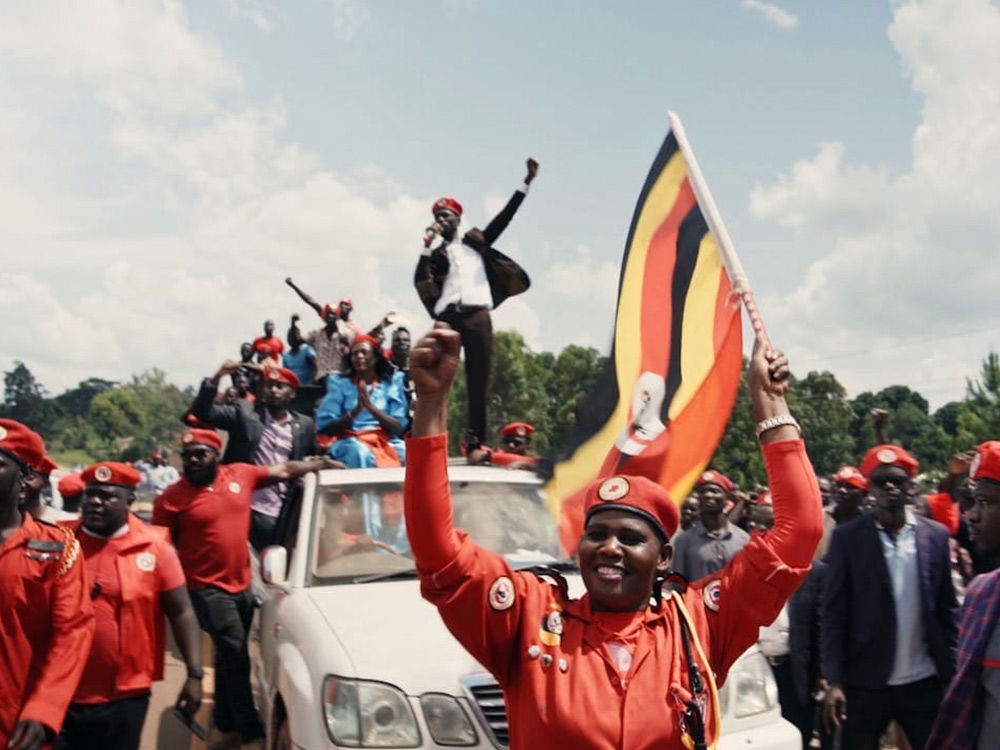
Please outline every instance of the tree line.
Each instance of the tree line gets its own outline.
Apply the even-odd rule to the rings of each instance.
[[[951,455],[988,439],[1000,439],[1000,355],[989,351],[978,373],[967,379],[966,395],[931,412],[928,401],[918,392],[903,384],[849,398],[833,372],[815,371],[793,378],[788,402],[802,427],[816,471],[828,475],[844,464],[855,464],[876,439],[868,414],[877,407],[889,411],[888,437],[920,458],[922,471],[942,473]],[[52,397],[24,363],[18,362],[4,374],[4,397],[0,415],[27,423],[42,434],[54,456],[67,464],[101,458],[134,460],[155,450],[172,449],[183,426],[179,419],[193,398],[194,390],[169,383],[164,372],[154,369],[134,376],[122,383],[92,377],[59,395]],[[535,426],[534,447],[541,455],[554,451],[570,437],[578,417],[591,405],[588,393],[611,363],[594,348],[569,345],[559,353],[531,351],[519,333],[496,332],[488,396],[492,440],[497,444],[499,427],[510,421],[526,421]],[[745,488],[765,480],[744,376],[740,383],[736,404],[712,464]],[[450,399],[451,451],[457,455],[467,414],[464,375],[460,373]]]

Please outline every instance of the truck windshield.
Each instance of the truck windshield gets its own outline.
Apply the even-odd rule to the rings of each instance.
[[[401,483],[332,485],[321,487],[313,525],[309,586],[349,583],[360,577],[416,570],[406,535],[403,513],[403,491]],[[480,545],[505,556],[514,568],[556,562],[562,559],[556,525],[539,495],[537,485],[499,482],[451,482],[455,526],[466,531]]]

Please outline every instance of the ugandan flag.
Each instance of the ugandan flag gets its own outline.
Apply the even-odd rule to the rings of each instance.
[[[559,518],[562,541],[568,552],[574,550],[583,528],[583,489],[595,478],[619,474],[646,476],[664,486],[678,503],[685,498],[709,462],[727,424],[737,392],[742,364],[741,310],[719,252],[689,180],[689,169],[674,132],[667,134],[644,183],[630,226],[620,273],[613,346],[609,369],[585,402],[589,410],[579,416],[575,433],[556,457],[552,476],[544,488],[549,509]]]

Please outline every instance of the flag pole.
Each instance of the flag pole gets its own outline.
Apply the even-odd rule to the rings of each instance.
[[[686,163],[689,181],[709,228],[716,240],[723,263],[731,279],[734,290],[740,297],[749,317],[756,336],[768,352],[773,351],[771,342],[745,272],[693,152],[680,119],[673,111],[667,111],[670,125]]]

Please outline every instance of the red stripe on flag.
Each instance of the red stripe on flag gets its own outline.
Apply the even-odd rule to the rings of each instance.
[[[671,345],[672,303],[671,283],[677,258],[677,242],[680,225],[689,212],[696,204],[696,198],[686,177],[681,185],[673,206],[650,240],[643,272],[642,301],[640,320],[640,339],[642,343],[641,372],[655,372],[665,376]]]

